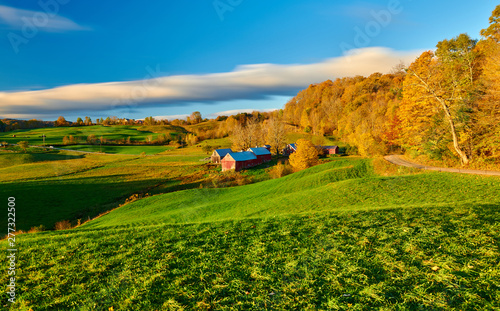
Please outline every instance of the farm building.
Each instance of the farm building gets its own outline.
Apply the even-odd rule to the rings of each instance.
[[[222,171],[233,170],[237,171],[254,166],[258,164],[256,155],[249,151],[242,151],[244,152],[228,153],[221,161],[222,167]]]
[[[257,147],[255,148],[250,148],[246,151],[249,151],[253,153],[257,158],[258,165],[259,164],[271,161],[271,154],[269,150],[267,148],[263,147]]]
[[[265,148],[269,151],[271,151],[271,145],[265,144],[267,145],[262,146]]]
[[[228,148],[226,149],[218,149],[214,150],[211,156],[211,162],[213,163],[220,164],[222,159],[229,153],[232,153],[232,150]]]
[[[339,152],[339,147],[337,146],[323,146],[323,148],[325,152],[325,154],[338,154]]]
[[[282,150],[283,155],[288,156],[295,152],[297,149],[297,147],[295,143],[291,143],[293,144],[289,144]]]

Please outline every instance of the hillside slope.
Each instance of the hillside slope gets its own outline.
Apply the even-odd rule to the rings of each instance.
[[[76,229],[18,236],[17,300],[11,310],[107,310],[112,307],[116,310],[335,310],[340,309],[373,310],[492,310],[500,308],[500,221],[500,178],[440,173],[427,173],[394,177],[381,177],[373,174],[369,159],[340,159],[280,179],[228,189],[197,189],[150,197],[125,206]],[[8,284],[6,272],[0,281]],[[0,247],[7,248],[7,242],[2,240]]]
[[[281,178],[244,186],[224,189],[194,189],[182,192],[159,195],[134,202],[110,213],[85,225],[84,228],[97,228],[109,226],[148,225],[146,224],[205,222],[254,217],[260,218],[281,215],[317,212],[421,206],[452,206],[458,204],[500,203],[500,184],[497,179],[486,179],[475,176],[457,176],[453,174],[445,174],[435,173],[393,177],[382,177],[374,175],[367,159],[340,159]]]

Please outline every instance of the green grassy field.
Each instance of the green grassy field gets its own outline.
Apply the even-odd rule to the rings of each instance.
[[[12,144],[16,144],[20,141],[27,141],[33,145],[43,145],[43,140],[42,135],[46,135],[45,141],[47,145],[57,145],[63,143],[63,137],[72,135],[77,138],[84,143],[89,135],[95,135],[98,139],[102,137],[108,140],[126,139],[129,137],[134,141],[145,142],[150,135],[153,140],[157,138],[158,134],[168,134],[172,133],[175,136],[186,131],[182,127],[166,126],[156,126],[152,127],[144,126],[107,126],[95,125],[93,126],[61,127],[30,129],[17,130],[8,132],[0,132],[0,142],[4,141]]]
[[[130,203],[76,229],[18,236],[18,299],[12,310],[107,310],[112,307],[116,310],[450,310],[495,310],[500,308],[500,178],[440,173],[426,173],[396,176],[379,176],[372,171],[371,160],[358,158],[339,158],[325,164],[281,178],[239,187],[218,189],[194,189],[150,197]]]
[[[127,146],[105,145],[101,146],[97,145],[70,145],[61,147],[61,148],[81,151],[92,152],[100,152],[114,154],[120,154],[139,155],[143,152],[148,155],[158,154],[169,150],[173,150],[175,147],[167,146],[144,146],[140,145],[136,146]]]
[[[32,227],[42,225],[49,229],[53,228],[55,221],[69,220],[75,223],[77,219],[86,220],[121,204],[133,194],[160,193],[197,186],[187,184],[181,185],[183,177],[202,169],[201,156],[191,155],[142,157],[137,156],[86,154],[53,150],[48,153],[29,153],[25,154],[0,152],[0,196],[6,198],[14,195],[23,212],[17,215],[17,225],[20,230],[28,230]],[[6,214],[1,217],[3,225],[7,224]]]

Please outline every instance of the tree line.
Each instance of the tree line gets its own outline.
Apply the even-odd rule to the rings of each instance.
[[[410,66],[398,65],[388,74],[375,73],[366,78],[360,76],[330,80],[310,86],[298,94],[285,105],[284,118],[287,122],[300,127],[303,131],[318,134],[337,135],[348,143],[356,146],[362,155],[384,154],[401,150],[417,155],[422,154],[434,159],[455,159],[465,165],[472,162],[490,161],[500,161],[500,6],[496,6],[489,21],[489,27],[481,31],[481,39],[474,39],[465,34],[438,42],[436,50],[423,52]]]

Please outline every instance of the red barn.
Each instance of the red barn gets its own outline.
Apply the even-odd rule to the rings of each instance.
[[[228,153],[221,161],[222,167],[222,171],[233,170],[237,171],[257,165],[258,163],[257,157],[253,153],[249,151],[243,151],[245,152]]]
[[[291,143],[293,144],[289,144],[282,150],[283,155],[288,156],[295,152],[297,149],[297,147],[295,143]]]
[[[339,147],[337,146],[323,146],[323,148],[325,152],[325,154],[338,154],[339,152]]]
[[[250,148],[246,151],[249,151],[253,153],[257,157],[257,161],[260,165],[262,163],[271,161],[271,154],[269,150],[267,148],[263,147],[258,147],[254,148]]]
[[[229,153],[233,152],[232,151],[232,150],[228,148],[226,149],[217,149],[213,151],[211,158],[212,163],[220,164],[222,159]]]

